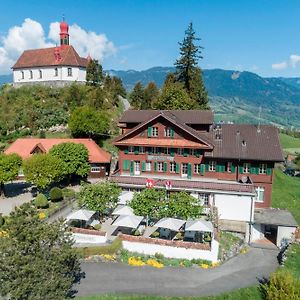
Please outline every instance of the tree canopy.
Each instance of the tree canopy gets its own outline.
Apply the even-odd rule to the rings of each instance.
[[[73,136],[76,137],[84,137],[95,138],[100,137],[108,133],[110,124],[110,120],[107,112],[101,111],[96,111],[88,106],[82,106],[84,107],[79,107],[74,110],[71,115],[69,121],[69,127]]]
[[[141,109],[144,102],[144,96],[145,96],[143,84],[142,86],[141,82],[137,82],[129,95],[130,104],[132,108],[137,109]]]
[[[4,184],[15,179],[18,175],[22,162],[22,161],[21,157],[16,154],[6,154],[0,153],[0,196],[4,190]]]
[[[88,161],[89,155],[87,148],[82,144],[80,144],[69,142],[65,143],[62,143],[54,146],[50,149],[49,153],[54,156],[60,159],[63,163],[63,168],[65,176],[71,177],[73,175],[77,175],[81,177],[86,177],[89,173],[90,169],[90,165]]]
[[[35,154],[23,162],[23,169],[26,181],[30,182],[37,186],[38,189],[44,189],[50,186],[53,182],[58,182],[64,178],[65,171],[64,168],[64,164],[61,159],[50,154]]]
[[[105,183],[101,183],[90,185],[92,184],[87,184],[83,185],[79,193],[79,197],[78,199],[79,205],[95,211],[99,212],[103,214],[106,210],[114,208],[118,202],[118,198],[121,192],[121,190],[116,184],[108,182],[103,182]]]
[[[82,276],[79,260],[74,249],[72,248],[73,242],[62,223],[56,222],[50,224],[40,220],[37,211],[27,203],[10,214],[10,218],[1,228],[5,234],[0,237],[0,295],[13,300],[22,299],[34,300],[51,299],[68,299],[72,297],[72,288],[73,284],[79,281]]]
[[[88,64],[87,66],[86,73],[86,84],[88,85],[95,86],[99,86],[102,82],[104,78],[103,70],[101,64],[99,64],[98,60],[95,59],[91,59]]]

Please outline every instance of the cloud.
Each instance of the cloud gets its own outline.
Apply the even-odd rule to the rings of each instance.
[[[276,63],[272,64],[272,69],[277,70],[282,70],[287,68],[288,67],[288,63],[284,61],[280,63]]]
[[[23,51],[27,49],[35,49],[55,46],[55,44],[59,44],[59,22],[50,23],[48,36],[46,35],[42,25],[38,22],[27,17],[20,26],[14,26],[9,29],[7,35],[0,37],[0,74],[7,74],[11,72],[11,68]],[[69,27],[70,38],[70,42],[81,56],[86,57],[89,53],[92,57],[102,61],[107,56],[115,54],[117,50],[113,43],[109,41],[105,34],[98,34],[94,32],[85,30],[76,24],[74,24]]]
[[[300,55],[292,54],[294,55],[290,55],[290,64],[294,69],[299,61],[300,63]]]

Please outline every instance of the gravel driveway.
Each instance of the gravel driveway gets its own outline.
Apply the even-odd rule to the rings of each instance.
[[[278,251],[266,249],[251,248],[248,253],[236,256],[219,267],[213,269],[183,268],[166,267],[162,269],[157,269],[150,267],[132,267],[127,265],[116,263],[83,263],[82,268],[86,276],[78,287],[78,296],[104,294],[131,294],[181,296],[192,296],[215,295],[235,289],[258,284],[258,280],[266,277],[278,267],[277,258]]]

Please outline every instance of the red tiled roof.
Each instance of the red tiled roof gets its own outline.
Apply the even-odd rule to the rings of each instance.
[[[63,139],[49,139],[27,138],[20,138],[10,145],[8,149],[4,150],[6,154],[15,153],[19,155],[23,159],[29,158],[31,156],[32,150],[38,146],[40,148],[42,147],[47,152],[55,145],[68,142],[72,142],[78,144],[83,144],[87,149],[89,153],[89,163],[110,163],[111,155],[107,152],[102,149],[91,139],[70,139],[72,138],[67,139],[61,138]]]
[[[248,194],[249,193],[254,194],[254,186],[251,184],[246,184],[231,182],[233,183],[227,182],[207,181],[194,181],[190,179],[185,180],[161,179],[154,179],[154,187],[165,188],[166,182],[167,180],[172,182],[172,189],[179,189],[183,190],[188,189],[211,190],[215,190],[233,192],[244,193]],[[147,178],[143,177],[132,176],[128,176],[112,175],[111,180],[121,185],[128,185],[142,187],[146,187]],[[148,176],[151,178],[151,175]]]
[[[88,60],[79,56],[75,49],[71,46],[65,46],[63,47],[55,47],[39,49],[27,50],[24,51],[15,64],[11,69],[28,68],[33,67],[56,66],[69,66],[86,67],[88,63]],[[56,53],[60,54],[59,55],[60,59],[57,59]]]

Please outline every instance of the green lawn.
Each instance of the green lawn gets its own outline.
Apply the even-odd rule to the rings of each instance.
[[[129,295],[104,295],[84,297],[80,297],[77,299],[84,300],[263,300],[262,296],[259,290],[259,288],[255,287],[251,287],[249,288],[245,288],[236,290],[232,292],[216,296],[206,297],[169,297],[151,296]]]
[[[287,253],[287,260],[285,261],[284,268],[292,272],[296,276],[299,278],[300,278],[300,246],[299,244],[295,244],[291,246],[290,246]]]
[[[296,148],[300,149],[300,138],[295,138],[286,134],[280,133],[279,135],[282,148],[284,149],[289,148]]]
[[[272,206],[277,208],[288,209],[294,216],[299,225],[300,223],[300,177],[291,177],[286,175],[281,171],[278,168],[275,172],[275,176],[273,185],[272,196]]]

